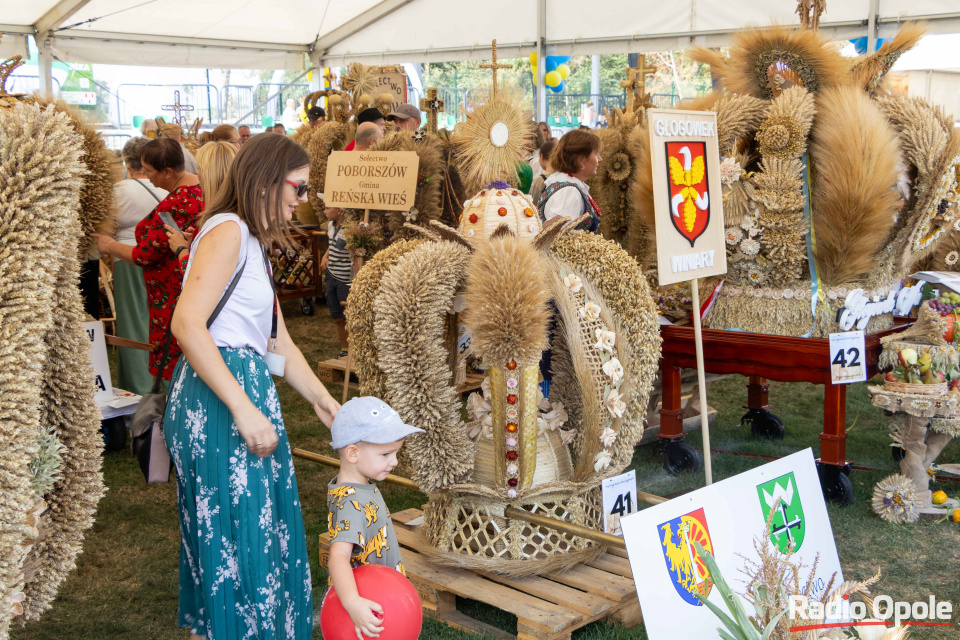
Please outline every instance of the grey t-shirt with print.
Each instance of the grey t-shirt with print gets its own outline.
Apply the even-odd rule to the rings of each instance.
[[[328,531],[331,542],[350,542],[354,544],[351,556],[351,566],[355,568],[363,565],[376,564],[394,568],[405,575],[399,546],[393,528],[389,512],[378,489],[375,484],[339,483],[336,476],[328,485]]]

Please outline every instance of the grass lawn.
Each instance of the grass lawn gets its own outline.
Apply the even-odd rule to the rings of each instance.
[[[134,640],[162,640],[187,638],[176,624],[179,544],[175,484],[145,485],[137,465],[128,452],[105,454],[104,469],[108,492],[101,502],[93,529],[89,532],[77,568],[63,586],[53,608],[38,622],[10,633],[15,640],[99,640],[107,637]],[[841,562],[847,579],[865,579],[881,568],[884,575],[874,591],[907,601],[927,600],[930,594],[954,603],[955,625],[960,621],[960,524],[888,525],[873,514],[868,504],[875,482],[894,471],[883,414],[869,404],[864,385],[854,385],[847,394],[848,459],[878,471],[853,471],[854,503],[847,508],[828,507]],[[770,401],[787,426],[787,438],[778,442],[756,442],[738,425],[746,398],[745,379],[737,375],[712,385],[708,401],[720,411],[711,433],[714,449],[780,455],[811,447],[818,452],[823,400],[823,388],[807,384],[771,383]],[[317,566],[317,536],[326,529],[325,487],[334,471],[313,462],[297,460],[296,466],[315,586],[315,604],[318,608],[326,583],[326,572]],[[302,317],[297,301],[283,305],[289,329],[310,363],[335,356],[339,349],[332,322],[321,305],[313,317]],[[281,381],[280,391],[286,426],[293,446],[330,454],[327,430],[316,418],[309,406]],[[673,478],[661,470],[659,458],[652,446],[637,450],[633,460],[640,490],[662,495],[704,485],[703,474]],[[631,630],[595,623],[573,634],[576,640],[646,639],[642,626]],[[717,481],[764,463],[761,459],[724,453],[713,456],[714,477]],[[383,494],[392,512],[422,505],[427,498],[422,494],[382,484]],[[464,611],[508,631],[516,622],[511,616],[465,601]],[[422,639],[476,638],[426,619]],[[958,638],[957,626],[948,629],[913,628],[913,638]],[[954,440],[942,454],[940,462],[956,462],[960,456],[960,445]],[[933,485],[955,497],[960,491],[960,484]],[[688,441],[699,448],[699,434],[694,433]],[[678,637],[683,639],[682,622],[678,621]],[[342,389],[330,387],[337,398]]]

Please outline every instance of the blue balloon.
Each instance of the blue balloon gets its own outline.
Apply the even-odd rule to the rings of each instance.
[[[546,61],[545,71],[547,72],[554,71],[560,63],[558,63],[555,56],[547,56]]]
[[[571,60],[572,56],[553,56],[558,62],[558,64],[561,64],[569,62]]]
[[[561,81],[557,86],[551,87],[547,87],[551,90],[556,93],[563,91],[565,85],[565,81]]]

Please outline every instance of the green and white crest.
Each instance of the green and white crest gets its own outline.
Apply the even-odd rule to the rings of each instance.
[[[790,473],[759,485],[757,489],[762,511],[765,519],[770,518],[770,511],[776,506],[776,512],[772,518],[770,536],[771,542],[782,552],[799,550],[803,542],[805,535],[806,523],[794,473]]]

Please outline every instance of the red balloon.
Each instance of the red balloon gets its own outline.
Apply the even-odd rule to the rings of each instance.
[[[356,568],[353,572],[359,596],[380,604],[383,610],[382,631],[379,635],[380,640],[416,640],[420,634],[423,616],[419,595],[411,582],[397,570],[381,565],[366,565]],[[332,586],[327,592],[321,605],[320,622],[322,636],[326,640],[356,640],[354,625]]]

